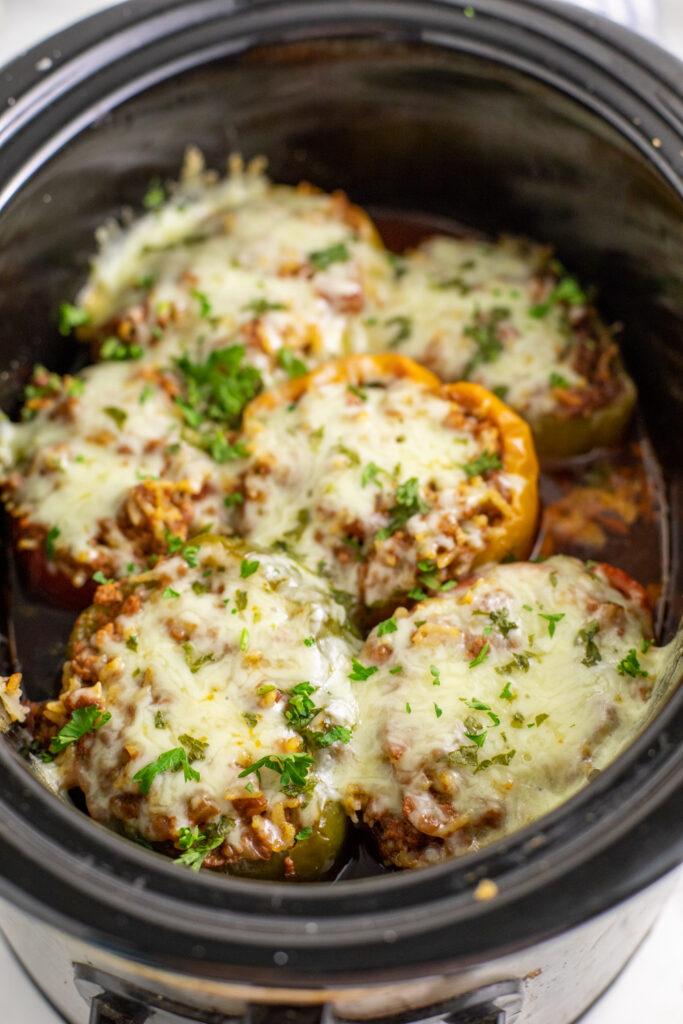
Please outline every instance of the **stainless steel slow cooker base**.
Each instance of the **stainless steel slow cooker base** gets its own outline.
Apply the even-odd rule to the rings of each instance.
[[[681,64],[622,29],[549,0],[478,0],[473,18],[462,0],[143,0],[118,6],[69,29],[0,71],[0,400],[10,412],[34,362],[66,370],[74,351],[54,330],[56,309],[83,283],[97,225],[139,202],[152,175],[176,176],[187,144],[199,145],[212,166],[222,166],[230,151],[267,155],[274,179],[345,188],[361,204],[449,218],[489,233],[507,232],[555,241],[561,258],[599,286],[605,316],[624,321],[623,352],[640,391],[642,412],[668,480],[669,507],[664,637],[670,636],[681,614],[681,414],[683,126]],[[16,751],[0,736],[0,923],[23,964],[71,1024],[342,1024],[347,1021],[493,1024],[570,1024],[614,978],[651,925],[671,885],[666,875],[681,858],[680,786],[683,769],[683,692],[678,692],[625,753],[567,804],[526,829],[461,860],[416,872],[314,885],[260,883],[187,871],[112,834],[45,791]],[[30,697],[50,695],[58,661],[28,622],[20,655]],[[482,878],[495,882],[496,896],[487,902],[475,898]],[[5,670],[17,666],[10,636]]]
[[[674,887],[676,875],[671,875],[606,913],[554,939],[480,966],[465,966],[462,970],[401,982],[328,988],[321,977],[319,987],[305,989],[262,987],[155,970],[77,940],[28,916],[4,901],[0,903],[0,917],[10,945],[26,970],[70,1024],[187,1024],[191,1021],[211,1024],[367,1024],[570,1024],[609,986],[646,935]]]

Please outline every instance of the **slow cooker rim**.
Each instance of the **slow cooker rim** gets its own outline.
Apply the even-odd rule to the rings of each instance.
[[[476,37],[479,26],[493,18],[515,25],[578,58],[578,54],[562,36],[567,27],[582,33],[585,50],[580,57],[630,93],[633,110],[623,116],[620,129],[680,195],[683,189],[680,144],[669,147],[666,135],[681,136],[680,94],[683,78],[682,62],[650,41],[605,18],[559,0],[479,0],[476,18],[463,18],[458,28]],[[274,13],[294,6],[299,12],[317,12],[321,25],[340,21],[328,13],[339,9],[339,2],[327,6],[319,0],[233,0],[228,11],[219,0],[127,0],[73,24],[13,60],[0,71],[0,125],[0,147],[32,125],[35,108],[49,101],[50,105],[77,86],[94,72],[90,52],[103,42],[125,36],[127,43],[134,39],[129,30],[149,24],[151,31],[143,42],[158,41],[155,31],[165,32],[165,38],[198,24],[202,17],[221,18]],[[346,20],[352,15],[372,25],[373,18],[383,17],[402,25],[412,11],[421,15],[410,24],[422,42],[429,41],[422,19],[428,11],[434,14],[462,15],[469,6],[464,0],[341,0]],[[569,93],[616,128],[615,111],[600,105],[595,92],[576,81],[577,90]],[[78,131],[85,129],[101,111],[101,103],[85,122],[79,117],[75,132],[59,132],[59,149]],[[605,48],[626,65],[622,68],[605,61],[603,52],[587,57],[592,47]],[[542,63],[531,72],[535,78],[555,84]],[[658,119],[661,130],[657,136],[647,117],[633,116],[636,108]],[[171,75],[197,65],[193,62],[143,84],[144,89]],[[53,48],[50,69],[41,71],[44,51]],[[117,105],[136,93],[131,80],[124,94],[116,97]],[[12,194],[12,185],[0,192],[0,211]],[[632,84],[642,71],[650,82],[640,82],[638,93]],[[120,54],[130,57],[128,49],[119,38]],[[539,13],[544,19],[545,35],[536,21]],[[212,56],[201,54],[198,63],[210,60]],[[509,53],[507,63],[520,69]],[[41,154],[41,164],[55,153]],[[299,17],[300,24],[312,24],[304,18]],[[324,9],[327,19],[319,18]]]
[[[603,791],[603,787],[607,787],[607,780],[618,775],[624,765],[623,759],[626,754],[632,755],[632,760],[635,756],[632,746],[619,760],[606,771],[602,780],[597,781],[601,783],[600,787],[596,784],[588,789],[583,791],[566,804],[542,820],[545,829],[556,820],[569,816],[570,805],[574,807],[582,806],[584,800],[589,801],[585,794],[589,794],[591,799],[598,799],[598,790]],[[502,840],[500,843],[468,858],[453,865],[440,866],[436,868],[428,869],[432,872],[441,873],[445,875],[452,873],[456,869],[464,872],[466,868],[479,863],[491,856],[491,851],[497,852],[501,846],[510,846],[510,840]],[[419,879],[406,881],[406,876],[396,876],[396,880],[393,878],[364,880],[359,883],[347,883],[337,888],[341,898],[344,894],[352,895],[349,887],[357,884],[363,887],[369,884],[376,887],[377,885],[384,886],[388,891],[392,891],[397,887],[408,888],[418,883]],[[282,893],[284,887],[275,883],[253,883],[236,882],[235,880],[195,879],[199,885],[214,885],[219,881],[231,886],[248,886],[251,893],[255,892],[254,886],[261,888],[265,885],[269,891],[273,891],[273,885],[279,891],[279,898],[285,899]],[[557,17],[561,19],[568,16],[553,2],[541,3],[536,0],[532,3],[528,0],[524,0],[515,6],[522,8],[541,8],[545,11],[557,11]],[[634,747],[639,750],[647,745],[650,741],[649,737],[660,734],[664,725],[658,720],[646,731]],[[20,58],[5,70],[10,70],[17,65],[31,59],[50,45],[50,39],[28,53],[24,57]],[[104,22],[121,8],[116,8],[106,11],[87,20],[86,24],[96,22],[104,28]],[[145,10],[158,11],[164,7],[168,8],[168,4],[164,5],[162,0],[153,0],[153,2],[145,4],[134,4],[133,6],[138,9],[144,8]],[[666,709],[663,709],[662,714],[666,711],[672,717],[683,696],[680,692],[669,703]],[[528,840],[527,832],[536,834],[536,826],[530,826],[528,830],[513,837],[513,846]],[[250,4],[236,6],[235,10],[242,10],[249,6],[266,8],[275,6],[280,7],[289,6],[285,3],[265,3],[263,4]],[[428,7],[462,7],[462,4],[451,3],[447,4],[440,0],[428,0]],[[305,887],[298,887],[291,895],[291,901],[298,899],[308,899],[304,895]],[[74,33],[74,37],[82,22],[53,38],[60,39],[65,36],[69,37],[70,33]],[[500,7],[499,0],[487,0],[478,6],[490,8]],[[646,51],[649,46],[651,58],[655,56],[659,59],[663,54],[655,47],[647,43]],[[41,789],[40,795],[54,802],[54,798],[40,787],[34,778],[29,780]],[[183,0],[179,0],[170,7],[174,11],[188,6]],[[425,4],[405,3],[400,0],[396,6],[416,8]],[[146,862],[152,859],[145,856],[144,851],[138,851],[133,849],[129,851],[131,855],[142,856]],[[87,825],[92,835],[92,830],[99,827],[85,818],[82,823]],[[123,847],[115,836],[107,832],[107,837],[115,842],[118,847]],[[605,22],[603,26],[603,33],[609,34],[608,29],[617,28]],[[6,762],[7,751],[3,749],[0,753],[1,761]],[[573,18],[586,13],[580,12],[576,9],[569,9],[575,11]],[[74,815],[70,809],[64,808],[73,821]],[[384,6],[370,0],[370,7]],[[319,893],[319,886],[309,887],[315,892]],[[172,865],[164,865],[164,869],[172,869]],[[648,157],[653,157],[652,152],[648,150]],[[202,7],[215,5],[200,4]],[[22,771],[26,771],[25,766],[21,765]],[[637,46],[641,51],[641,57],[643,47]],[[0,117],[0,129],[3,121]],[[627,40],[631,34],[626,33]],[[623,36],[623,30],[618,34]],[[638,44],[642,41],[635,39]],[[682,182],[678,179],[679,187]],[[647,742],[643,737],[648,737]],[[572,801],[577,801],[575,806]],[[653,73],[653,79],[657,76]],[[13,770],[18,766],[14,765]],[[93,24],[93,28],[98,27]],[[650,67],[648,70],[653,71]],[[331,889],[334,887],[326,887]]]

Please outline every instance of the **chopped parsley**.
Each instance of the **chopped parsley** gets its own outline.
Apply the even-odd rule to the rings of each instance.
[[[531,651],[520,653],[513,652],[513,660],[495,669],[496,673],[504,675],[516,670],[520,670],[524,672],[528,672],[530,663],[529,659],[535,656]]]
[[[502,463],[497,453],[489,453],[487,448],[482,453],[474,459],[460,466],[466,474],[467,479],[471,479],[477,476],[481,476],[490,471],[503,468]]]
[[[443,713],[443,711],[434,701],[434,704],[433,704],[435,712],[437,719],[441,717]]]
[[[367,401],[367,394],[363,391],[361,387],[352,384],[348,384],[346,390],[353,394],[364,402]]]
[[[353,681],[364,681],[377,672],[378,668],[375,666],[364,667],[357,659],[352,658],[352,663],[353,671],[348,676],[349,679]]]
[[[308,732],[307,735],[317,748],[325,748],[336,742],[348,743],[352,736],[352,730],[342,725],[336,725],[324,732]]]
[[[397,623],[395,617],[392,617],[380,623],[377,628],[377,634],[378,638],[397,631]]]
[[[168,599],[173,598],[177,598],[181,595],[171,587],[167,586],[162,593],[162,598]]]
[[[401,673],[403,670],[403,666],[399,665],[389,670],[389,674],[395,675]]]
[[[430,665],[430,674],[432,677],[433,685],[437,686],[441,686],[440,674],[440,670],[434,665]]]
[[[508,681],[503,689],[499,695],[499,699],[503,699],[511,702],[514,698],[510,688],[512,684]]]
[[[654,643],[654,639],[647,640],[642,638],[640,646],[640,650],[642,654],[646,654],[650,648]]]
[[[252,300],[243,307],[245,311],[250,311],[258,315],[262,315],[271,311],[283,310],[287,307],[282,303],[276,302],[272,302],[263,297],[259,297]]]
[[[544,319],[552,308],[559,303],[564,303],[570,306],[587,304],[588,298],[580,286],[577,280],[566,274],[553,289],[545,301],[532,307],[529,311],[530,316],[537,319]]]
[[[366,487],[368,483],[373,483],[381,489],[382,489],[382,484],[378,474],[384,474],[390,478],[390,474],[385,470],[378,466],[374,462],[370,462],[363,468],[361,476],[361,486]]]
[[[479,665],[485,661],[490,651],[490,645],[487,641],[482,648],[475,658],[469,662],[469,668],[475,667]]]
[[[116,406],[108,406],[103,408],[103,412],[113,420],[118,428],[121,430],[128,417],[128,413]]]
[[[90,316],[86,311],[75,306],[70,303],[66,302],[60,305],[59,310],[58,328],[59,332],[62,336],[69,336],[77,327],[90,324],[91,320]]]
[[[506,638],[511,630],[518,628],[517,624],[507,619],[509,612],[507,607],[489,612],[478,610],[473,611],[473,615],[487,615],[492,625],[484,630],[487,635],[495,628]]]
[[[539,612],[539,617],[540,617],[548,622],[548,633],[551,638],[554,636],[557,623],[565,617],[565,613],[548,614]]]
[[[282,755],[278,754],[266,755],[246,768],[239,774],[239,779],[255,773],[261,786],[261,770],[266,769],[271,770],[280,775],[280,786],[284,791],[295,790],[303,790],[306,786],[308,773],[313,763],[312,755],[302,753]]]
[[[347,262],[350,258],[350,253],[344,241],[330,246],[326,249],[312,252],[308,255],[308,260],[313,269],[317,271],[325,270],[334,263],[339,262]]]
[[[133,777],[133,781],[138,782],[141,794],[147,795],[156,776],[167,771],[175,772],[182,769],[185,781],[200,781],[200,774],[190,766],[187,753],[184,747],[180,746],[164,752],[158,758],[141,769]]]
[[[491,706],[481,701],[477,698],[472,698],[469,700],[464,702],[468,708],[472,708],[476,710],[489,711]]]
[[[140,345],[133,343],[125,343],[115,336],[109,336],[103,342],[100,348],[99,355],[102,360],[111,361],[116,361],[137,360],[142,357],[143,351]]]
[[[198,654],[190,642],[186,642],[182,644],[185,661],[192,674],[196,674],[203,665],[214,661],[214,656],[211,652],[204,654]]]
[[[234,598],[237,611],[242,611],[246,609],[248,603],[248,599],[246,591],[236,590]]]
[[[258,724],[259,718],[257,714],[249,712],[243,712],[242,717],[246,723],[250,728],[254,728]]]
[[[243,557],[240,567],[240,574],[241,578],[246,579],[256,572],[261,562],[257,560],[250,561]]]
[[[295,836],[295,842],[303,841],[309,838],[312,834],[313,830],[311,826],[306,826],[299,831]]]
[[[55,542],[60,535],[61,531],[58,527],[54,526],[48,530],[45,541],[45,547],[46,557],[48,561],[53,561],[55,554]]]
[[[175,400],[188,426],[198,434],[192,439],[196,445],[209,453],[215,461],[221,463],[246,455],[246,450],[242,444],[230,445],[222,432],[207,426],[207,421],[229,428],[238,427],[243,409],[247,403],[258,394],[262,386],[261,373],[254,367],[243,364],[245,349],[243,345],[234,345],[211,352],[204,363],[193,363],[186,354],[176,361],[176,365],[183,375],[184,385],[184,397],[177,396]]]
[[[470,732],[466,732],[465,736],[474,743],[478,747],[482,747],[485,741],[487,734],[487,730],[482,730],[484,731],[476,733]]]
[[[317,690],[309,682],[305,681],[296,685],[290,693],[288,704],[284,714],[294,729],[304,729],[321,710],[310,697]]]
[[[200,832],[197,825],[191,829],[183,826],[179,829],[177,845],[183,851],[175,862],[183,864],[196,871],[200,869],[208,853],[222,844],[224,840],[224,834],[208,835]]]
[[[279,365],[287,374],[290,379],[294,379],[306,375],[308,369],[306,365],[302,360],[295,356],[291,350],[287,347],[283,347],[278,350],[277,360]]]
[[[412,710],[410,704],[407,702],[406,701],[405,708],[406,713],[411,714],[412,712]]]
[[[229,507],[243,504],[244,500],[244,497],[242,493],[238,491],[225,495],[223,502],[226,507]]]
[[[647,677],[648,673],[641,668],[636,651],[633,647],[624,658],[619,663],[617,667],[620,675],[628,675],[633,678],[642,677]]]
[[[480,313],[475,323],[465,327],[464,333],[476,343],[477,351],[468,362],[463,371],[463,377],[465,380],[478,365],[495,361],[503,350],[503,346],[498,334],[499,324],[510,316],[510,309],[503,307],[494,307],[486,313]]]
[[[557,388],[566,389],[571,386],[568,380],[557,372],[554,371],[549,374],[549,383],[550,387]]]
[[[107,584],[114,582],[113,578],[109,578],[105,576],[101,570],[97,570],[93,575],[93,581],[97,583],[102,585]]]
[[[589,667],[593,666],[602,660],[601,653],[597,645],[593,639],[600,630],[599,622],[593,620],[577,633],[577,639],[580,643],[585,644],[585,655],[581,663]]]
[[[179,741],[187,751],[188,760],[191,763],[198,760],[204,760],[206,750],[209,746],[208,742],[197,739],[189,734],[183,734],[178,737]]]
[[[413,327],[412,319],[405,315],[397,315],[387,319],[385,323],[387,327],[395,327],[392,336],[388,342],[388,348],[396,348],[403,341],[408,339],[411,335]]]
[[[306,528],[310,521],[311,515],[309,509],[303,508],[298,510],[296,515],[297,525],[284,532],[285,537],[295,542],[300,541]]]
[[[166,713],[161,710],[156,710],[154,718],[154,724],[155,728],[160,729],[167,728],[168,724]]]
[[[74,709],[70,719],[51,740],[48,752],[53,755],[57,754],[89,732],[97,730],[111,719],[111,713],[102,711],[96,704]]]
[[[389,511],[389,524],[377,532],[376,539],[385,540],[404,527],[407,522],[412,516],[425,513],[429,510],[429,505],[420,497],[419,482],[415,476],[396,487],[395,498],[395,503]]]
[[[244,627],[241,633],[239,646],[241,651],[243,652],[247,650],[249,645],[249,633],[248,628]]]
[[[159,208],[165,201],[165,191],[158,178],[156,178],[151,181],[147,191],[143,197],[142,201],[144,208],[151,211]]]
[[[127,638],[125,646],[130,650],[134,652],[138,651],[138,639],[136,635],[132,635]]]
[[[479,762],[475,768],[475,774],[480,771],[484,770],[495,764],[500,765],[507,766],[514,757],[516,752],[513,748],[511,750],[495,755],[491,758]]]

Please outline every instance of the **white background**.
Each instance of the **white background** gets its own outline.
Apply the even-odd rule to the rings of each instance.
[[[628,966],[610,989],[582,1019],[581,1024],[683,1024],[683,875],[681,875],[675,892],[655,926]],[[0,0],[0,63],[60,28],[107,5],[101,0]],[[574,0],[584,6],[611,13],[616,17],[639,17],[638,24],[661,43],[683,57],[683,0]],[[59,1024],[60,1020],[27,980],[0,938],[0,989],[2,1004],[0,1024]]]

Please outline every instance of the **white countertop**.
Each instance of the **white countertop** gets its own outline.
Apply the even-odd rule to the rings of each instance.
[[[683,874],[681,874],[676,889],[651,932],[615,983],[581,1020],[581,1024],[682,1024],[683,1013]],[[62,27],[107,5],[99,0],[0,0],[0,64],[22,50]],[[4,943],[0,939],[0,991],[2,995],[1,1024],[60,1024],[61,1019],[41,997],[19,967]],[[626,18],[640,12],[640,25],[683,58],[683,0],[574,0],[582,5]]]

